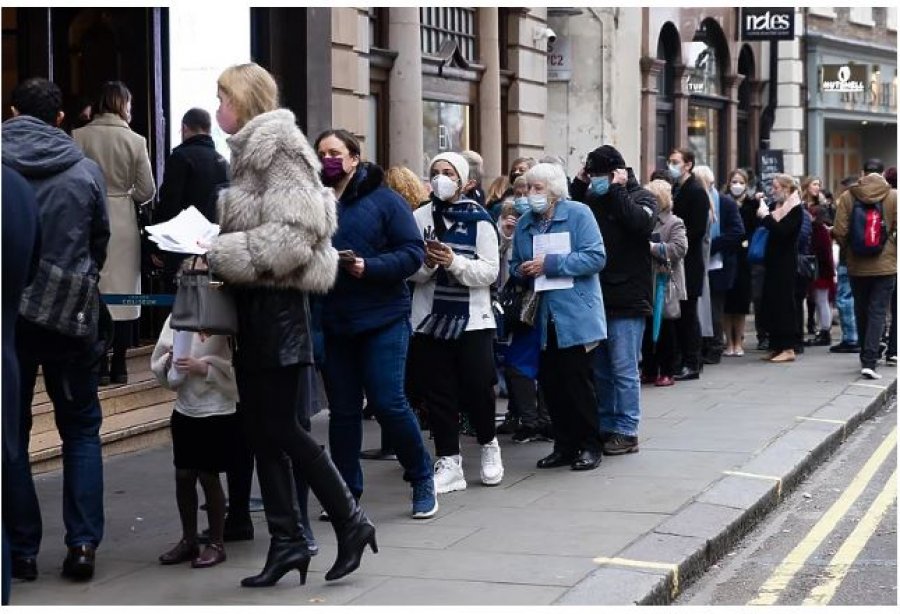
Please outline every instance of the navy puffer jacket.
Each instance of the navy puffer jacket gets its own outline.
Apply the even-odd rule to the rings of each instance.
[[[424,259],[424,244],[408,204],[400,195],[383,185],[384,171],[373,163],[362,163],[339,200],[338,209],[338,229],[331,242],[336,250],[353,250],[357,256],[366,260],[362,278],[357,279],[342,268],[339,272],[336,284],[323,301],[323,328],[329,334],[351,335],[383,327],[410,316],[410,295],[406,279],[421,268]]]

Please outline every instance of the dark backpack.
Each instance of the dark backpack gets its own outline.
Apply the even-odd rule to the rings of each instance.
[[[849,241],[851,250],[858,256],[870,257],[880,255],[888,239],[888,229],[884,218],[883,203],[864,203],[855,198],[850,216],[849,231]]]

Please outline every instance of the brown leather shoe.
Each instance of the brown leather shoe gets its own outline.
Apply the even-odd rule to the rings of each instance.
[[[193,559],[198,556],[199,552],[198,544],[194,541],[189,541],[182,539],[177,543],[175,547],[170,550],[159,557],[159,562],[164,565],[170,565],[179,564]]]
[[[205,568],[212,567],[226,560],[224,545],[217,543],[209,543],[200,554],[193,559],[191,563],[191,567],[196,568]]]

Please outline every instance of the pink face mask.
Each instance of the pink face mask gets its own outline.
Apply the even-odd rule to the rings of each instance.
[[[343,167],[343,159],[339,157],[330,157],[321,159],[323,168],[321,173],[323,184],[330,187],[337,185],[341,180],[347,174]]]

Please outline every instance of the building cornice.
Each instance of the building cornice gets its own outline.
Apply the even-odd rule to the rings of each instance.
[[[849,39],[819,32],[811,32],[806,34],[806,40],[809,52],[813,53],[821,49],[836,50],[842,50],[851,49],[861,54],[866,54],[883,56],[887,59],[891,59],[896,60],[897,54],[897,48],[868,42],[862,42],[857,39]]]

